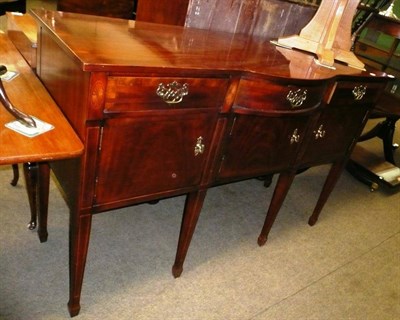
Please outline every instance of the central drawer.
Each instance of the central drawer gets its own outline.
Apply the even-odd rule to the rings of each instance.
[[[313,84],[309,82],[305,85],[292,81],[288,82],[282,81],[283,82],[255,79],[242,79],[239,84],[237,96],[234,104],[239,107],[266,112],[290,112],[312,108],[319,105],[323,99],[326,88],[326,82],[315,81]]]
[[[220,108],[223,102],[227,88],[229,83],[229,79],[194,78],[139,77],[109,77],[107,85],[105,103],[105,113],[127,112],[190,108]]]

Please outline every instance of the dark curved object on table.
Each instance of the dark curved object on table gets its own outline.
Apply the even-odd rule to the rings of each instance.
[[[26,126],[31,128],[36,127],[36,123],[32,117],[22,112],[13,106],[7,95],[1,80],[0,78],[0,100],[8,112],[12,114],[16,119]],[[0,75],[2,75],[6,73],[7,69],[4,65],[0,65]]]

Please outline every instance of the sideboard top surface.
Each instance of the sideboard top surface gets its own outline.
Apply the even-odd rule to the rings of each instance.
[[[42,9],[34,9],[30,13],[42,26],[52,34],[63,49],[81,64],[84,71],[122,72],[126,73],[145,72],[169,73],[174,72],[196,72],[217,75],[232,74],[236,72],[286,78],[307,79],[323,79],[332,78],[338,75],[365,76],[370,77],[370,72],[363,71],[340,64],[335,64],[335,70],[320,66],[316,64],[312,55],[301,52],[283,48],[271,44],[269,39],[238,34],[158,24],[128,20],[46,10]],[[378,77],[386,74],[373,71]]]

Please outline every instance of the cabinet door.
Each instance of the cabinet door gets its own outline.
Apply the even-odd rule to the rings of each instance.
[[[211,137],[216,121],[216,112],[195,112],[197,113],[154,116],[106,119],[103,130],[101,149],[99,159],[96,189],[96,203],[99,205],[107,203],[117,203],[121,201],[127,201],[139,197],[155,195],[159,198],[164,192],[179,193],[179,189],[192,187],[200,183],[202,172],[210,147]]]
[[[226,135],[222,151],[221,162],[218,174],[218,181],[224,181],[257,176],[272,173],[276,173],[289,168],[293,165],[305,134],[308,123],[312,115],[320,106],[326,87],[326,83],[318,81],[303,83],[297,83],[296,81],[244,78],[240,80],[232,112],[232,119],[230,128]]]
[[[309,135],[306,139],[307,143],[301,163],[306,165],[313,165],[321,163],[328,163],[333,161],[338,158],[343,157],[353,141],[357,136],[367,111],[365,107],[360,105],[354,105],[352,106],[344,105],[325,109],[321,114],[314,126],[312,132],[310,129]]]
[[[305,115],[293,117],[286,116],[274,117],[269,117],[253,115],[236,114],[234,119],[232,128],[228,137],[226,143],[223,153],[222,162],[218,176],[220,181],[229,178],[242,178],[255,176],[278,172],[290,167],[295,159],[308,122],[309,116]]]
[[[333,162],[346,154],[353,141],[357,140],[365,123],[365,118],[369,109],[374,105],[383,87],[381,83],[360,84],[351,82],[340,82],[335,85],[333,93],[326,106],[322,109],[318,119],[309,130],[306,138],[307,144],[304,150],[301,163],[305,166]]]

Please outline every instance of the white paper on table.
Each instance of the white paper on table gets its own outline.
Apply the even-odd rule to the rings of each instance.
[[[19,75],[19,72],[15,71],[7,71],[6,73],[0,76],[1,80],[8,82],[12,80]]]
[[[31,117],[35,120],[36,124],[36,128],[34,128],[28,127],[20,122],[20,121],[16,120],[5,124],[6,127],[23,135],[31,138],[37,136],[53,129],[54,129],[54,126],[50,124],[40,120],[34,117]]]

